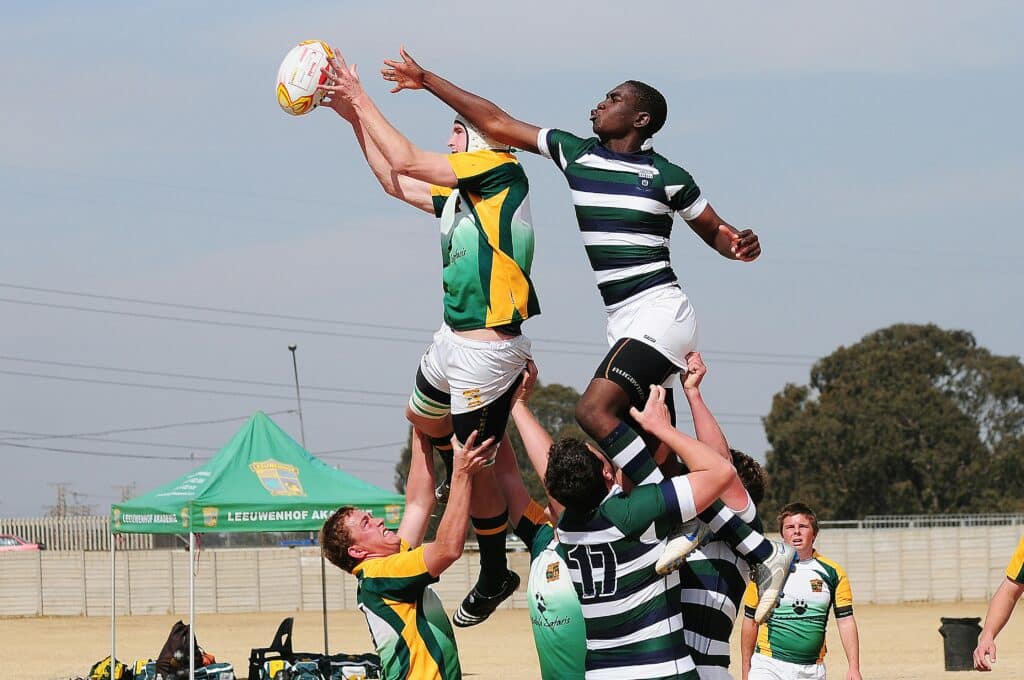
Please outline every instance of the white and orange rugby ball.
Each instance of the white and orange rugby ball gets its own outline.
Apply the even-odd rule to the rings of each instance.
[[[292,115],[303,115],[313,110],[320,102],[325,92],[316,88],[325,82],[326,77],[320,69],[329,67],[328,60],[334,56],[333,50],[327,43],[317,40],[308,40],[300,43],[291,49],[283,59],[278,72],[276,88],[278,103],[283,110]]]

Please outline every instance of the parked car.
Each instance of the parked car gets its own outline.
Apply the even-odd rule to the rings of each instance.
[[[37,551],[45,547],[42,544],[32,543],[13,535],[5,534],[0,534],[0,551]]]

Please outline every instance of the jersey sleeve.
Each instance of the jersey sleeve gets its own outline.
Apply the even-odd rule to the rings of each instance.
[[[589,147],[593,145],[594,139],[583,139],[564,131],[555,129],[541,129],[538,134],[537,144],[539,153],[543,156],[552,160],[563,173],[570,163],[574,161],[584,154]]]
[[[1024,537],[1022,537],[1016,548],[1014,553],[1006,570],[1006,576],[1015,582],[1024,584]]]
[[[664,171],[664,183],[670,209],[679,213],[684,220],[692,220],[699,216],[707,206],[707,202],[704,198],[699,187],[689,172],[678,166],[670,165]]]
[[[531,560],[543,551],[553,536],[553,529],[543,508],[535,501],[531,499],[514,528],[514,533],[527,547],[531,554]]]
[[[747,586],[743,596],[744,616],[747,618],[754,619],[759,597],[756,582],[750,581]]]
[[[838,619],[853,615],[853,598],[849,580],[845,572],[842,568],[837,566],[838,581],[833,594],[834,600],[833,605],[835,618]]]
[[[450,154],[447,158],[457,178],[459,189],[478,194],[485,198],[495,195],[514,184],[527,182],[525,173],[512,155],[488,150]]]
[[[696,516],[692,492],[689,482],[684,476],[669,478],[658,484],[648,484],[637,487],[629,494],[616,497],[617,501],[604,503],[605,512],[626,535],[637,535],[643,533],[655,520],[667,520],[684,522]]]
[[[430,190],[431,199],[435,217],[441,218],[443,212],[444,206],[446,202],[453,192],[453,188],[439,186],[435,185],[431,185]]]
[[[413,549],[408,549],[387,557],[369,560],[362,569],[360,587],[368,592],[393,601],[413,603],[421,596],[426,586],[438,582],[438,578],[430,575],[425,562],[423,545]]]

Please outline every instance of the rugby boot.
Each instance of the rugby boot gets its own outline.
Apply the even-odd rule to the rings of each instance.
[[[757,624],[761,624],[770,617],[781,596],[784,585],[790,573],[794,571],[798,556],[795,548],[776,540],[772,540],[773,554],[762,563],[751,565],[751,580],[756,583],[759,598],[753,619]]]
[[[678,569],[685,560],[687,556],[697,548],[711,532],[710,528],[703,522],[696,518],[682,524],[669,536],[665,546],[655,565],[656,572],[662,576]]]
[[[520,578],[516,572],[508,570],[505,579],[499,592],[492,596],[484,596],[480,594],[476,587],[468,594],[451,618],[456,627],[468,627],[480,624],[488,618],[502,602],[512,595],[518,588],[520,584]]]

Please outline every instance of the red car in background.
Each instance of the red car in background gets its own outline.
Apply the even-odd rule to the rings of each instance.
[[[29,542],[15,536],[7,534],[0,534],[0,551],[37,551],[45,547],[40,544]]]

